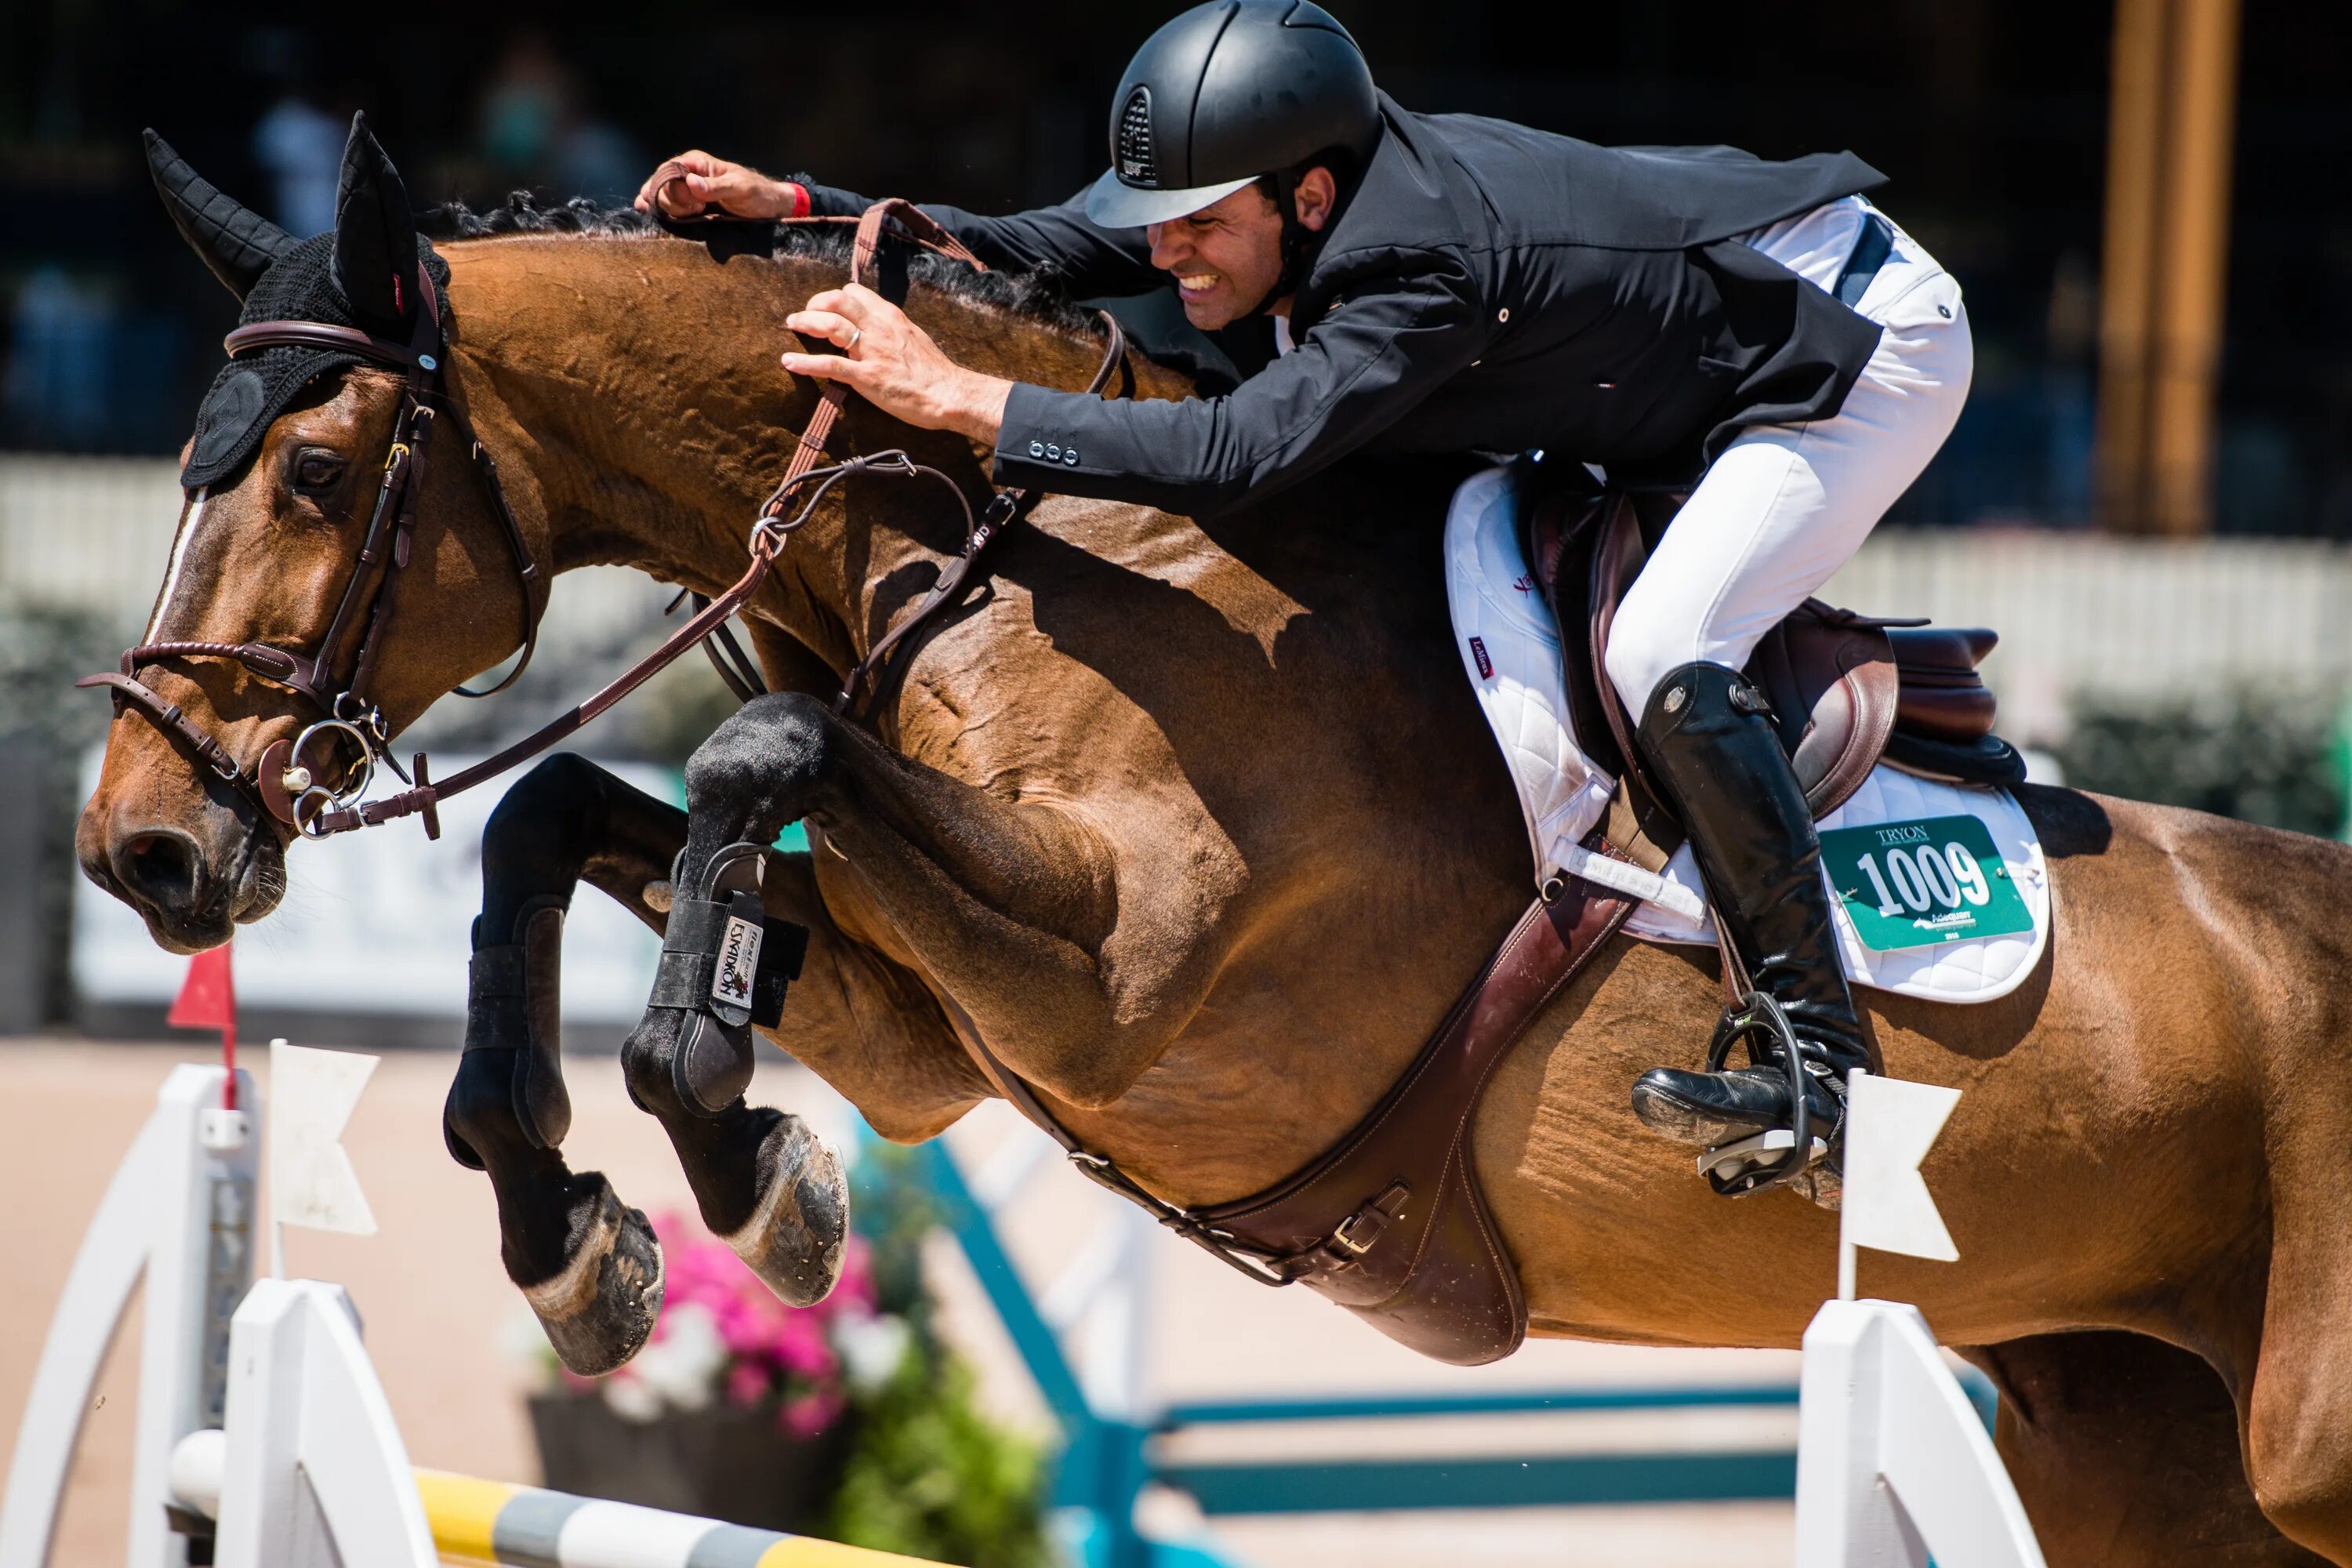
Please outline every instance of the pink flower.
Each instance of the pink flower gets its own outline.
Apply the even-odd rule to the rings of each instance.
[[[837,1358],[822,1327],[810,1313],[793,1313],[784,1321],[784,1332],[779,1336],[774,1347],[775,1358],[789,1373],[812,1379],[829,1377],[837,1368]]]
[[[812,1310],[832,1315],[847,1312],[856,1315],[871,1315],[877,1299],[870,1248],[865,1237],[853,1235],[847,1240],[841,1276],[833,1292]]]
[[[780,1413],[780,1425],[792,1435],[803,1438],[814,1437],[829,1428],[844,1411],[845,1401],[837,1390],[820,1390],[799,1395],[785,1402]]]
[[[730,1403],[740,1406],[756,1405],[769,1392],[772,1381],[766,1369],[754,1363],[739,1361],[729,1371],[727,1384],[727,1397]]]

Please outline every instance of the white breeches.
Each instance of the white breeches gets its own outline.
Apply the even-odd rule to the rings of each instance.
[[[1763,635],[1835,574],[1942,445],[1956,421],[1972,377],[1972,347],[1959,287],[1899,226],[1889,256],[1855,308],[1885,329],[1880,342],[1836,416],[1798,426],[1757,426],[1737,438],[1710,467],[1622,601],[1606,654],[1607,673],[1637,723],[1655,687],[1675,668],[1697,660],[1742,668]]]

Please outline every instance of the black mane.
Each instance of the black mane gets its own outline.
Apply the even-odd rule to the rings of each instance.
[[[585,197],[543,206],[529,191],[515,191],[503,205],[478,213],[457,200],[416,215],[418,234],[434,241],[461,241],[521,235],[561,235],[625,237],[666,236],[688,240],[697,238],[699,226],[673,226],[628,206],[604,207]],[[1079,308],[1070,296],[1060,275],[1048,268],[1016,273],[981,270],[925,249],[902,247],[907,274],[912,280],[950,295],[1017,314],[1059,331],[1089,337],[1100,335],[1093,312]],[[852,226],[835,222],[772,225],[767,254],[837,263],[846,269],[852,241]],[[751,226],[727,224],[714,227],[741,232]]]

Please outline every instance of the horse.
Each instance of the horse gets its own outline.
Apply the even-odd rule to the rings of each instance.
[[[741,613],[766,686],[691,757],[682,813],[571,755],[541,762],[499,803],[486,836],[481,945],[520,942],[531,962],[583,879],[654,928],[723,849],[802,824],[809,848],[764,857],[763,909],[807,929],[803,971],[768,1037],[841,1091],[885,1138],[927,1140],[1000,1089],[968,1046],[981,1040],[1081,1140],[1171,1204],[1206,1205],[1265,1189],[1325,1150],[1386,1092],[1528,900],[1528,848],[1507,776],[1457,670],[1436,549],[1452,465],[1363,461],[1213,519],[1048,496],[995,546],[991,569],[909,652],[861,720],[826,699],[960,554],[964,522],[937,487],[854,479],[827,493]],[[1965,1008],[1863,992],[1889,1071],[1965,1091],[1925,1167],[1963,1262],[1872,1256],[1866,1283],[1920,1308],[2001,1390],[1998,1440],[2053,1563],[2352,1563],[2352,1277],[2336,1195],[2352,1112],[2341,1053],[2352,849],[2182,810],[2030,785],[2017,792],[2051,861],[2056,924],[2041,969],[2007,998]],[[490,498],[454,459],[427,470],[372,692],[387,735],[514,650],[563,570],[617,563],[711,596],[743,573],[753,504],[791,458],[820,394],[777,366],[790,310],[844,274],[837,235],[786,225],[749,247],[695,242],[628,214],[519,205],[433,227],[449,314],[446,399],[493,456],[535,574],[517,574]],[[1617,936],[1544,1008],[1494,1075],[1475,1116],[1473,1154],[1538,1334],[1649,1344],[1794,1347],[1835,1273],[1835,1218],[1786,1190],[1726,1202],[1633,1116],[1626,1089],[1643,1068],[1696,1058],[1721,1004],[1711,958]],[[315,645],[355,558],[404,383],[364,362],[324,372],[270,417],[247,466],[189,499],[151,632],[208,644]],[[657,1293],[659,1263],[602,1176],[565,1163],[551,1039],[487,1041],[460,1058],[446,1118],[454,1150],[489,1172],[508,1270],[578,1365],[625,1357]],[[82,868],[177,952],[213,945],[274,908],[294,831],[144,711],[121,707],[77,835]],[[680,1095],[676,1013],[652,1007],[624,1054],[629,1089],[670,1133],[705,1215],[789,1300],[820,1293],[839,1264],[839,1173],[796,1117]],[[1053,387],[1084,387],[1100,343],[1048,288],[915,257],[892,281],[914,319],[963,364]],[[235,659],[170,657],[143,678],[232,760],[252,760],[319,718],[305,699]],[[182,181],[166,201],[197,248],[242,297],[284,266],[383,295],[211,191]],[[388,164],[355,134],[335,255],[400,256],[411,216]],[[987,455],[960,437],[908,430],[853,399],[830,440],[835,456],[902,448],[984,502]],[[1194,395],[1180,370],[1134,361],[1136,396]]]

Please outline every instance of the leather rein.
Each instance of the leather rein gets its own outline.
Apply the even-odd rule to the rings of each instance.
[[[933,478],[950,490],[965,515],[966,543],[922,600],[852,668],[833,706],[849,713],[892,651],[958,596],[988,542],[1024,511],[1033,496],[1025,487],[999,489],[977,516],[960,484],[895,448],[818,466],[850,389],[828,381],[783,477],[759,509],[750,534],[750,567],[662,643],[594,694],[522,740],[437,784],[421,751],[404,773],[392,754],[384,719],[372,694],[402,571],[408,565],[429,439],[437,422],[446,418],[469,447],[477,474],[510,552],[526,621],[521,657],[501,680],[485,689],[456,689],[463,697],[488,697],[511,686],[530,661],[538,634],[532,590],[543,578],[505,498],[496,465],[449,395],[438,289],[420,261],[418,310],[409,343],[395,343],[352,327],[306,321],[269,321],[239,327],[224,341],[229,354],[288,344],[334,350],[404,374],[401,408],[366,533],[331,622],[308,656],[256,642],[159,641],[126,649],[119,671],[84,677],[77,686],[110,688],[119,710],[126,703],[260,810],[313,839],[420,815],[429,837],[438,837],[438,802],[509,771],[567,739],[693,647],[704,646],[730,687],[747,699],[763,688],[725,624],[762,585],[784,546],[836,484],[857,474]],[[248,767],[214,734],[137,678],[142,668],[163,659],[229,658],[263,680],[299,693],[321,714],[294,739],[273,742]],[[913,204],[895,198],[875,203],[856,222],[850,281],[863,282],[878,251],[886,223],[922,246],[986,270],[980,259]],[[1101,395],[1127,357],[1126,334],[1108,312],[1099,312],[1108,342],[1087,392]],[[341,738],[357,746],[358,757],[332,784],[314,745]],[[412,787],[378,800],[361,800],[380,761]],[[335,654],[354,626],[362,626],[350,679],[336,689]],[[788,519],[787,509],[803,489],[809,492]]]

